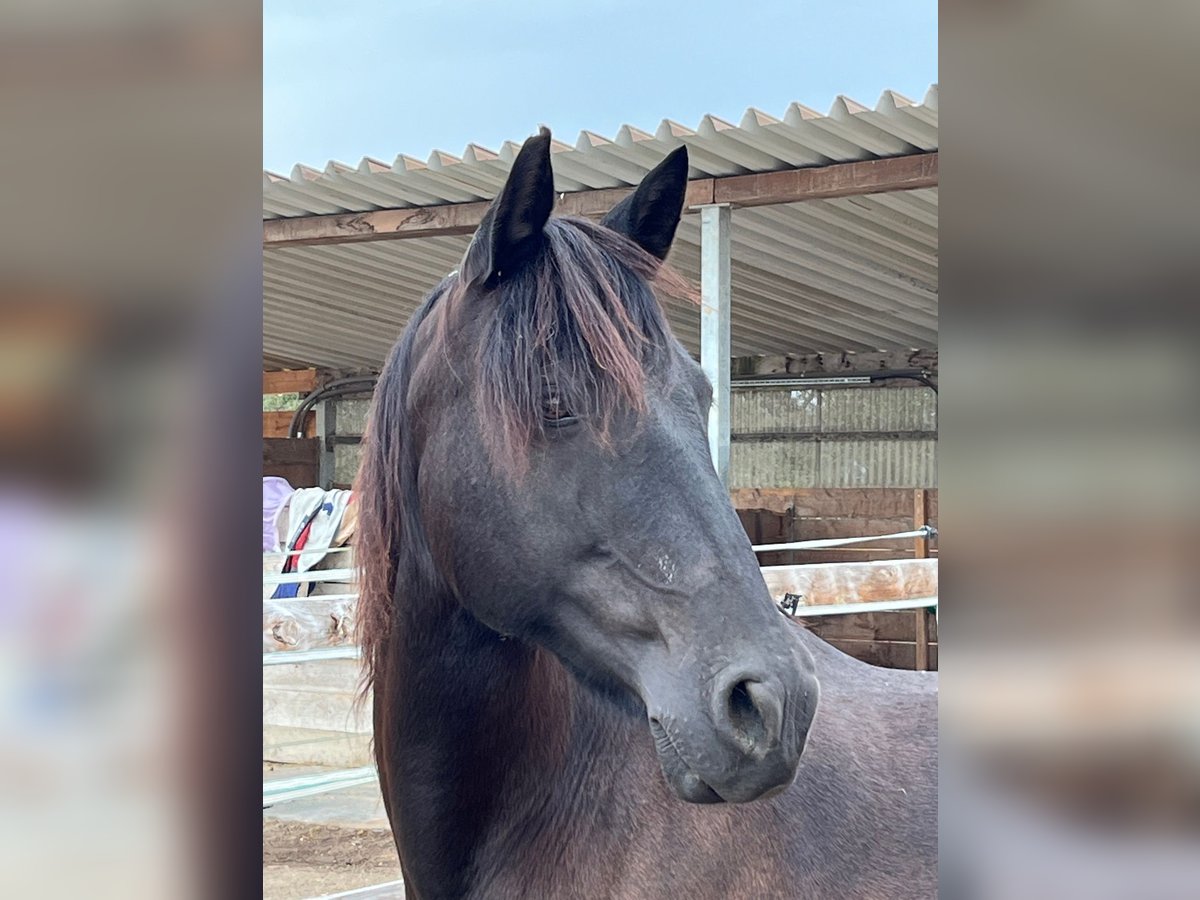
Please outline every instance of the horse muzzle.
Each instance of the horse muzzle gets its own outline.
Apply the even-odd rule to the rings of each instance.
[[[815,676],[797,668],[782,679],[744,667],[729,667],[703,682],[711,686],[707,696],[697,703],[662,697],[659,703],[648,704],[650,728],[664,775],[680,799],[694,803],[747,802],[777,794],[793,782],[817,706],[819,690]]]

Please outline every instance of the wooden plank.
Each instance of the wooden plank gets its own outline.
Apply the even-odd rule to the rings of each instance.
[[[354,692],[332,691],[316,688],[288,688],[274,687],[263,691],[263,725],[337,732],[362,733],[371,731],[371,706],[365,703],[363,708],[356,708]]]
[[[264,762],[274,762],[299,765],[347,768],[369,765],[373,760],[371,749],[371,732],[356,733],[333,730],[312,729],[264,724],[262,740]],[[263,672],[293,667],[266,667]],[[371,708],[369,700],[365,708]]]
[[[800,594],[804,605],[836,604],[867,601],[903,599],[938,596],[937,559],[911,560],[882,560],[882,561],[764,567],[761,571],[774,602],[779,602],[788,594]]]
[[[263,411],[263,438],[288,438],[288,429],[293,416],[293,411]],[[304,420],[304,436],[310,438],[315,437],[315,412],[309,411]]]
[[[887,493],[889,489],[804,489],[782,488],[735,488],[730,491],[731,501],[736,509],[766,511],[780,516],[801,518],[826,516],[850,518],[870,515],[901,515],[899,504]]]
[[[911,520],[907,517],[884,518],[864,517],[827,517],[813,518],[797,517],[792,520],[791,539],[795,541],[857,537],[900,533],[912,530]],[[913,538],[898,538],[868,545],[872,547],[911,550]]]
[[[262,471],[264,476],[276,476],[286,478],[295,488],[316,486],[317,477],[318,440],[314,438],[264,438]]]
[[[320,382],[320,375],[317,369],[311,368],[298,370],[263,371],[263,394],[292,393],[308,394],[317,388]]]
[[[804,618],[802,614],[798,617],[809,630],[826,640],[851,640],[915,642],[914,618],[906,612],[879,612],[839,616]],[[931,619],[931,642],[936,643],[936,623]]]
[[[263,222],[264,247],[299,246],[473,234],[490,205],[490,201],[475,202],[403,209],[387,209],[356,213],[274,219]],[[564,194],[557,199],[554,214],[561,216],[601,217],[632,192],[634,188],[614,188]],[[713,191],[712,178],[689,182],[685,197],[685,207],[711,204]]]
[[[263,221],[263,247],[307,246],[338,243],[350,243],[381,240],[440,236],[469,235],[475,231],[490,204],[489,200],[476,202],[404,209],[385,209],[357,213],[271,219]]]
[[[936,187],[938,183],[938,152],[933,152],[885,159],[720,178],[715,180],[713,202],[748,207],[905,190]]]
[[[915,621],[915,669],[928,671],[930,658],[928,625],[929,618],[927,610],[918,610],[914,613]],[[914,492],[914,529],[919,529],[927,524],[927,495],[925,489],[917,488]],[[918,559],[928,558],[928,538],[919,537],[915,540],[914,557]]]
[[[886,642],[839,640],[833,640],[828,642],[845,653],[870,664],[890,668],[913,670],[915,666],[915,644],[906,642]],[[937,671],[938,647],[935,645],[930,648],[931,669]]]
[[[737,488],[729,493],[736,509],[761,509],[798,518],[902,518],[908,521],[912,515],[913,502],[911,489],[895,488]],[[928,490],[931,511],[936,509],[937,490]]]
[[[282,438],[280,439],[263,439],[263,454],[264,462],[268,461],[279,464],[288,464],[314,462],[318,443],[315,439],[295,438]]]
[[[903,157],[788,170],[760,174],[689,181],[684,205],[686,209],[725,202],[736,206],[755,206],[937,186],[937,152]],[[314,245],[471,234],[476,230],[491,201],[474,202],[401,209],[384,209],[353,213],[270,219],[263,221],[264,248]],[[603,215],[634,189],[616,188],[561,194],[555,206],[555,214],[593,217]]]
[[[301,650],[353,644],[354,613],[356,601],[348,599],[332,600],[307,598],[282,601],[263,600],[263,652]]]
[[[916,622],[915,635],[915,668],[924,671],[929,670],[931,654],[930,650],[931,646],[929,638],[928,624],[930,619],[929,610],[921,609],[914,613]]]
[[[292,689],[303,686],[310,687],[318,687],[349,692],[357,691],[361,682],[362,672],[361,659],[331,659],[313,661],[292,665],[267,666],[262,668],[262,684],[264,688],[277,687]]]
[[[928,522],[928,509],[927,490],[918,487],[914,492],[914,502],[913,525],[914,530],[924,527]],[[915,539],[915,558],[929,558],[929,542],[927,537],[919,537]]]
[[[599,218],[606,214],[623,199],[633,192],[634,188],[611,188],[562,194],[556,199],[553,214],[559,216],[572,216],[590,218]],[[688,209],[692,207],[712,204],[712,200],[714,179],[697,179],[689,182],[685,191],[684,208]]]

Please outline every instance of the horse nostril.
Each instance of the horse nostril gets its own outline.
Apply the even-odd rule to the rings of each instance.
[[[774,691],[761,682],[753,679],[742,679],[734,682],[728,693],[726,703],[726,713],[732,736],[745,753],[764,752],[779,741],[782,713],[779,700]]]
[[[760,742],[766,736],[762,718],[750,695],[750,682],[740,681],[735,684],[730,693],[728,705],[729,718],[736,735],[745,739],[748,744],[747,749]]]

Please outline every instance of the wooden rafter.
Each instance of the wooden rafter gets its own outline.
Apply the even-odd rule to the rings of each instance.
[[[938,155],[937,151],[906,156],[747,175],[700,179],[689,182],[685,206],[689,208],[716,203],[740,208],[933,187],[938,185]],[[272,219],[263,222],[263,247],[272,248],[472,234],[489,206],[489,201],[400,209],[383,209],[364,212]],[[554,211],[559,215],[595,217],[603,214],[632,191],[630,187],[577,192],[561,195]]]

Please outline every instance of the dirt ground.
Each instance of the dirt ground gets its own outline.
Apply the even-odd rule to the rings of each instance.
[[[263,819],[263,900],[300,900],[396,880],[401,876],[390,831],[383,829],[358,829],[309,823]]]

